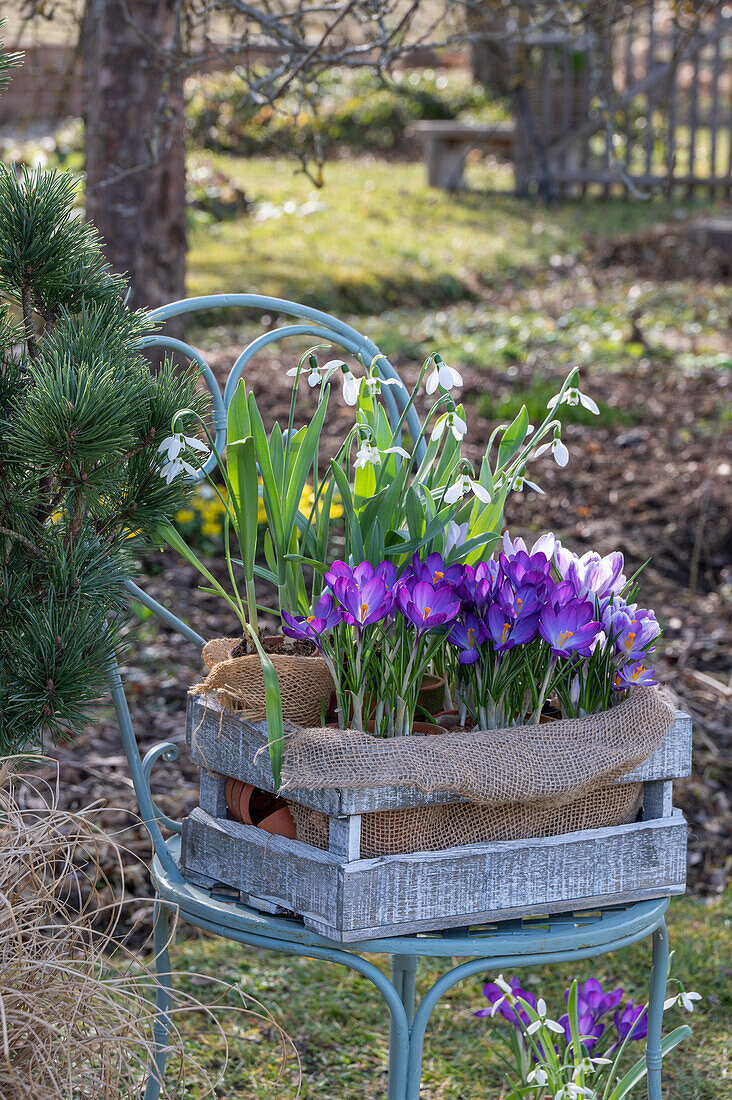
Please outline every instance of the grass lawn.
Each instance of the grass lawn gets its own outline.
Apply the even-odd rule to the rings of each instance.
[[[257,205],[253,213],[215,224],[204,217],[192,222],[187,292],[253,291],[292,298],[328,310],[363,314],[376,313],[388,307],[443,306],[450,302],[482,297],[487,288],[498,293],[509,284],[526,288],[543,282],[569,259],[581,257],[612,237],[709,207],[659,199],[649,203],[616,200],[569,203],[548,207],[485,190],[496,178],[484,164],[471,165],[467,176],[472,189],[454,196],[426,186],[424,166],[363,157],[328,164],[325,187],[319,190],[287,160],[193,154],[192,168],[202,155],[246,192]]]
[[[386,1087],[388,1015],[377,993],[366,979],[330,964],[254,951],[207,936],[183,942],[173,952],[175,970],[211,974],[237,984],[269,1009],[297,1046],[302,1064],[301,1098],[309,1100],[383,1100]],[[693,1036],[671,1054],[665,1068],[665,1095],[674,1100],[728,1100],[732,1095],[732,1054],[729,1041],[729,1023],[732,1012],[732,905],[728,899],[709,904],[689,897],[672,901],[669,921],[673,971],[704,996],[691,1018],[676,1008],[665,1017],[667,1032],[684,1020],[693,1026]],[[498,1100],[506,1095],[503,1070],[491,1053],[491,1021],[473,1018],[472,1011],[483,1006],[482,978],[475,977],[452,989],[433,1015],[426,1042],[422,1100]],[[222,1017],[230,1045],[230,1061],[219,1096],[294,1098],[299,1077],[296,1060],[292,1051],[282,1074],[276,1031],[266,1019]],[[645,941],[622,952],[579,964],[577,977],[597,976],[612,989],[620,985],[636,1002],[646,999],[651,944]],[[560,1011],[564,989],[574,975],[566,965],[520,972],[525,986]],[[198,1033],[200,1021],[193,1016],[183,1024],[190,1050],[213,1072],[221,1065],[221,1044]],[[417,995],[424,993],[440,972],[440,962],[421,962]],[[200,979],[178,978],[176,983],[205,999],[206,989]]]

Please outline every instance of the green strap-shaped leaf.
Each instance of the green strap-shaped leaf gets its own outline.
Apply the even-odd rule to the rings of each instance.
[[[249,634],[258,652],[262,667],[265,691],[266,722],[270,761],[276,790],[280,784],[284,745],[284,726],[282,710],[280,685],[275,667],[269,656],[264,650],[255,631],[250,630]]]
[[[504,432],[499,446],[498,463],[498,469],[505,467],[518,452],[521,448],[527,435],[529,424],[528,410],[524,404],[514,420]]]
[[[242,378],[238,384],[230,402],[227,417],[227,439],[229,448],[233,442],[246,438],[251,435],[250,421],[245,384]],[[227,469],[232,490],[236,503],[237,511],[241,500],[240,489],[236,464],[227,460]]]
[[[608,1100],[622,1100],[647,1074],[646,1059],[643,1055],[618,1083],[610,1094]],[[680,1043],[692,1034],[691,1029],[688,1025],[681,1025],[664,1037],[660,1045],[662,1059]]]

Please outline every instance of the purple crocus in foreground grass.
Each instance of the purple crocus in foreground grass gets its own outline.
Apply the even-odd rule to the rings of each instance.
[[[539,632],[550,647],[554,657],[568,658],[574,653],[589,654],[591,644],[601,629],[600,622],[593,620],[593,606],[587,601],[574,600],[558,607],[546,606],[542,609],[538,625]]]
[[[646,1038],[647,1034],[648,1020],[646,1006],[636,1005],[630,999],[623,1008],[621,1013],[618,1009],[614,1014],[614,1021],[618,1034],[620,1044],[628,1037],[632,1040],[640,1040]]]
[[[311,640],[320,650],[322,647],[321,636],[342,621],[342,612],[334,603],[331,595],[327,593],[322,595],[311,615],[307,616],[294,616],[286,612],[282,612],[283,624],[283,633],[293,638]]]
[[[477,1017],[489,1017],[499,1013],[507,1022],[520,1029],[522,1021],[527,1027],[532,1020],[522,1005],[512,1007],[507,1001],[505,991],[495,983],[488,983],[483,986],[484,995],[491,1005],[472,1014]],[[527,1002],[531,1008],[536,1009],[536,998],[532,993],[523,989],[518,979],[514,976],[510,980],[509,984],[513,996]]]
[[[446,585],[436,587],[425,581],[417,581],[411,578],[398,584],[396,590],[396,598],[398,606],[404,617],[416,627],[418,636],[437,626],[452,622],[456,617],[460,609],[460,604],[454,591]]]

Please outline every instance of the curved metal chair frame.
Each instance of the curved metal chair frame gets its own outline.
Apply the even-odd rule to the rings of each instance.
[[[181,825],[156,808],[149,785],[153,766],[160,760],[174,761],[179,753],[176,745],[167,741],[154,746],[141,760],[116,660],[112,653],[108,663],[109,683],[137,798],[155,850],[151,872],[156,891],[154,941],[158,982],[157,993],[156,1054],[146,1086],[144,1100],[158,1100],[165,1069],[169,1021],[171,979],[168,946],[169,908],[175,908],[183,918],[199,928],[246,945],[338,963],[367,977],[383,997],[390,1012],[388,1100],[415,1100],[419,1098],[424,1037],[430,1015],[441,997],[458,981],[487,971],[580,960],[614,951],[652,935],[653,944],[647,1047],[649,1100],[661,1100],[661,1028],[668,967],[668,942],[665,920],[668,898],[589,912],[510,920],[491,925],[340,945],[307,930],[299,919],[271,916],[186,882],[179,868]],[[198,363],[213,400],[213,424],[218,451],[226,445],[226,408],[250,358],[269,343],[286,337],[307,335],[338,346],[367,365],[380,353],[376,346],[352,327],[321,311],[280,299],[250,294],[222,294],[183,300],[158,309],[151,316],[159,321],[202,310],[226,307],[250,307],[283,314],[299,321],[261,334],[244,349],[232,367],[222,396],[214,375],[202,355],[187,342],[162,335],[147,337],[142,344],[178,351]],[[415,979],[419,957],[462,958],[468,960],[445,971],[415,1007]],[[128,592],[200,649],[205,642],[202,637],[132,582],[127,583]],[[406,391],[384,388],[389,417],[394,424]],[[375,953],[391,956],[391,979],[363,955]],[[421,424],[412,408],[406,422],[412,437],[417,438]],[[383,355],[378,366],[386,377],[399,377]],[[213,469],[213,456],[203,470]],[[162,829],[174,834],[166,841]]]

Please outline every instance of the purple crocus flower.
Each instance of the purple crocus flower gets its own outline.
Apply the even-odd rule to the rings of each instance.
[[[646,667],[641,661],[624,665],[614,673],[612,686],[614,690],[622,691],[635,686],[654,686],[657,682],[654,678],[655,674],[654,670]]]
[[[627,583],[626,579],[622,572],[624,563],[622,552],[614,552],[604,557],[593,551],[588,551],[581,558],[566,549],[557,541],[554,551],[554,562],[561,578],[571,582],[577,596],[582,598],[590,594],[602,598],[614,593],[620,593]]]
[[[499,604],[495,603],[489,608],[485,621],[494,650],[500,653],[532,640],[536,635],[539,622],[539,613],[532,614],[515,620],[505,614]]]
[[[514,1008],[507,1002],[505,993],[496,983],[487,983],[483,988],[484,997],[490,1002],[490,1007],[476,1011],[473,1015],[477,1017],[488,1017],[494,1014],[493,1006],[498,1005],[497,1012],[508,1022],[521,1031],[521,1022],[527,1026],[531,1023],[531,1019],[522,1005],[518,1005]],[[536,999],[532,993],[523,989],[517,977],[512,977],[509,982],[513,996],[526,1001],[531,1008],[536,1009]]]
[[[441,555],[433,551],[424,561],[420,560],[418,553],[414,554],[412,564],[412,574],[419,582],[427,582],[434,586],[441,585],[448,585],[452,587],[459,585],[463,577],[464,565],[457,563],[446,567]]]
[[[479,648],[488,639],[488,632],[484,624],[473,613],[467,613],[463,620],[454,624],[448,635],[448,640],[460,650],[458,660],[460,664],[473,664],[479,659]]]
[[[614,639],[618,652],[631,661],[642,659],[648,647],[661,633],[661,629],[652,610],[641,609],[631,618],[626,614],[621,613],[623,617],[618,616],[615,624],[617,628]]]
[[[606,1025],[598,1022],[591,1012],[586,1012],[578,1016],[578,1023],[580,1038],[586,1048],[590,1051],[604,1032]],[[564,1013],[557,1022],[563,1027],[566,1043],[572,1043],[571,1027],[568,1014]]]
[[[333,598],[330,593],[322,595],[313,612],[308,616],[293,616],[286,612],[282,612],[283,624],[283,633],[294,638],[311,640],[320,650],[322,647],[321,636],[342,621],[343,616],[340,608],[334,605]]]
[[[609,993],[605,993],[599,979],[591,978],[578,985],[578,1008],[581,1014],[590,1013],[596,1021],[619,1005],[623,997],[623,989],[619,988]],[[570,989],[565,989],[565,1003],[569,1000]]]
[[[513,584],[517,586],[523,584],[538,584],[550,574],[550,563],[545,554],[540,552],[530,555],[523,551],[519,551],[513,558],[509,559],[505,553],[501,554],[499,558],[500,569],[504,576]]]
[[[456,617],[460,609],[460,604],[455,592],[446,585],[435,586],[426,581],[417,581],[413,578],[399,583],[396,588],[396,597],[399,608],[404,616],[416,627],[418,636],[440,625],[452,622]]]
[[[630,999],[623,1008],[621,1013],[618,1009],[614,1014],[614,1022],[618,1032],[619,1042],[622,1043],[627,1037],[633,1041],[644,1039],[647,1035],[648,1019],[646,1006],[636,1005]]]
[[[540,612],[549,599],[547,584],[543,583],[538,585],[528,584],[521,584],[515,590],[507,585],[502,585],[497,594],[497,601],[505,613],[511,617],[518,618]]]
[[[541,612],[538,628],[541,635],[550,647],[554,656],[566,658],[578,652],[584,654],[589,653],[589,648],[601,628],[601,623],[592,619],[593,606],[587,601],[574,600],[556,608],[546,605]]]

